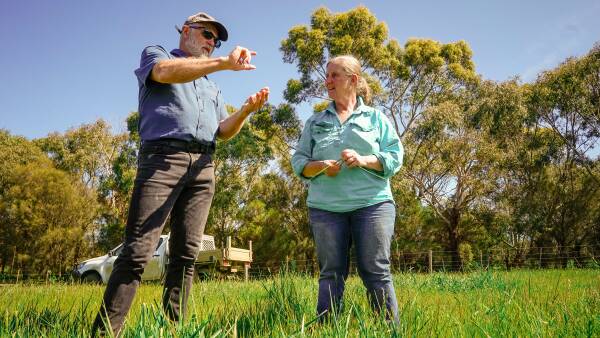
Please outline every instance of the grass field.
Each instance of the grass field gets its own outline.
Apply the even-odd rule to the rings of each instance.
[[[352,337],[413,336],[419,337],[440,336],[567,336],[600,337],[600,270],[569,270],[558,270],[478,272],[464,274],[397,274],[394,279],[401,315],[401,328],[390,327],[382,317],[373,314],[368,306],[363,286],[358,278],[352,276],[348,281],[344,308],[340,316],[331,322],[322,324],[315,321],[317,278],[289,275],[268,280],[248,282],[206,282],[195,284],[189,305],[188,318],[182,325],[172,325],[166,320],[160,309],[161,286],[151,284],[141,285],[125,327],[124,337],[212,337],[255,336],[259,337],[320,336]],[[0,285],[0,337],[75,337],[88,336],[91,322],[98,308],[104,287],[98,286],[56,284],[52,285]]]

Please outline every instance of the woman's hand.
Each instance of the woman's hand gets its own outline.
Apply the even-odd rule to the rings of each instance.
[[[348,168],[361,167],[375,170],[376,171],[383,171],[383,167],[381,162],[379,160],[375,155],[367,155],[363,156],[358,154],[355,150],[351,149],[346,149],[342,151],[341,156],[342,159]]]
[[[334,177],[338,174],[341,169],[341,163],[338,162],[334,160],[325,160],[323,161],[322,161],[327,167],[326,171],[325,169],[325,174],[330,177]]]
[[[306,164],[303,170],[302,175],[305,177],[310,178],[315,177],[323,173],[330,177],[334,177],[338,174],[341,169],[342,161],[328,160],[317,160],[315,161],[311,161]]]
[[[361,167],[366,166],[366,164],[365,157],[358,154],[355,150],[351,149],[344,149],[341,153],[341,159],[343,160],[347,167],[351,168],[356,167]]]

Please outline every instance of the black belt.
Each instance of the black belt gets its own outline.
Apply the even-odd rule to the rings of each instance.
[[[213,154],[216,148],[214,142],[191,141],[187,141],[178,139],[157,139],[159,140],[143,141],[142,143],[142,147],[165,146],[172,148],[176,150],[185,152],[194,153]]]

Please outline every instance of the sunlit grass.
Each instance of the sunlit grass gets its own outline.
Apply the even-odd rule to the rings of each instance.
[[[142,285],[138,292],[125,326],[124,337],[152,337],[311,336],[563,336],[600,336],[600,270],[564,270],[493,272],[477,272],[466,274],[397,274],[394,279],[401,315],[401,327],[393,327],[369,308],[363,286],[358,278],[352,276],[348,281],[343,312],[330,322],[322,324],[317,321],[315,311],[317,278],[291,275],[267,280],[247,282],[214,281],[195,284],[190,299],[187,319],[181,324],[172,324],[164,317],[160,307],[161,286],[154,284]],[[87,336],[94,316],[100,304],[104,286],[68,285],[0,285],[0,336],[43,336],[62,337]]]

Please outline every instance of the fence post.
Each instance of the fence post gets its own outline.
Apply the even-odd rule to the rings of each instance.
[[[398,265],[398,271],[400,271],[401,270],[400,265],[400,253],[398,248],[398,244],[397,241],[395,241],[396,245],[396,251],[395,249],[396,257],[396,262]]]
[[[432,255],[432,251],[431,248],[428,252],[428,267],[429,273],[432,273],[433,271],[433,262]]]
[[[19,282],[20,273],[20,269],[18,269],[17,272],[16,284],[20,283]]]
[[[542,266],[542,255],[543,249],[544,248],[540,247],[539,252],[539,267],[541,270]]]
[[[404,253],[404,252],[402,249],[401,256],[402,254],[403,268],[404,273],[406,270],[406,259]]]
[[[16,256],[16,246],[12,247],[14,248],[13,253],[13,257],[12,261],[10,274],[13,274],[14,269],[14,265]]]
[[[254,260],[253,259],[252,241],[250,239],[249,243],[249,247],[250,261]]]
[[[480,269],[483,269],[483,255],[481,250],[479,250],[480,256]]]

